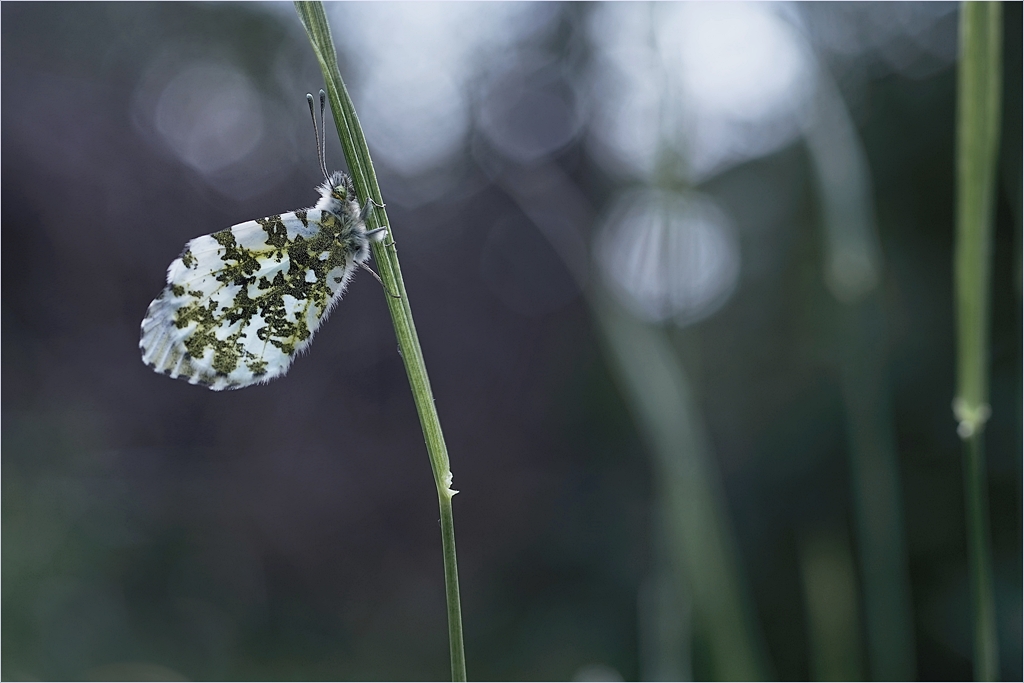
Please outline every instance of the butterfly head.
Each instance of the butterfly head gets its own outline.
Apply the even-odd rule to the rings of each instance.
[[[335,171],[317,188],[321,196],[315,208],[328,211],[340,216],[352,213],[354,208],[356,214],[359,210],[354,187],[350,176],[340,171]]]

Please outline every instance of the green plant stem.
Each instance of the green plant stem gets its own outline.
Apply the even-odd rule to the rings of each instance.
[[[983,433],[977,431],[965,442],[965,483],[969,568],[974,624],[974,679],[981,681],[994,681],[999,679],[999,660],[987,500],[986,466],[983,445]]]
[[[653,455],[656,487],[666,531],[667,564],[678,573],[680,586],[689,586],[695,612],[708,643],[714,677],[720,680],[766,680],[770,675],[760,640],[755,613],[743,582],[742,571],[720,484],[714,468],[708,438],[703,429],[685,370],[664,329],[639,321],[621,307],[600,285],[595,284],[591,296],[591,304],[629,405]]]
[[[387,239],[372,243],[374,257],[387,291],[396,295],[386,297],[423,433],[439,498],[449,631],[452,681],[466,681],[466,674],[451,497],[457,492],[451,489],[452,476],[447,452],[397,255],[397,251],[368,149],[354,107],[341,77],[329,25],[321,2],[296,2],[295,6],[320,64],[339,135],[360,203],[372,200],[376,204],[368,220],[368,228],[380,226],[387,228]]]
[[[554,162],[524,168],[507,167],[495,176],[495,181],[542,232],[585,292],[609,363],[616,375],[623,395],[651,455],[654,487],[656,530],[660,531],[652,594],[668,599],[652,609],[643,608],[646,621],[640,645],[645,651],[642,675],[673,680],[691,676],[690,639],[697,633],[704,648],[710,651],[709,667],[715,680],[765,680],[772,676],[754,606],[750,598],[714,456],[686,370],[663,326],[643,322],[623,308],[596,278],[588,278],[568,246],[546,229],[552,215],[574,216],[581,226],[595,221],[594,211],[573,181]],[[675,582],[664,591],[657,586]]]
[[[449,629],[451,672],[453,681],[467,681],[463,641],[461,610],[456,554],[451,496],[440,493],[439,498],[446,584],[447,590],[447,605]]]
[[[879,286],[883,277],[883,260],[875,222],[870,167],[860,137],[839,90],[827,70],[820,71],[817,82],[815,118],[805,133],[822,212],[825,284],[839,305],[832,316],[846,420],[852,491],[869,670],[872,680],[913,680],[915,676],[914,622],[904,529],[899,458],[893,424],[888,373],[888,336],[883,295]],[[847,640],[845,647],[858,647]]]
[[[914,623],[904,528],[899,461],[893,424],[887,365],[888,338],[883,300],[876,287],[857,302],[840,305],[835,320],[841,386],[846,418],[854,518],[857,543],[870,680],[915,680]]]
[[[989,297],[992,241],[992,224],[1001,99],[1001,7],[999,3],[967,2],[962,5],[960,21],[960,59],[958,67],[957,184],[957,225],[954,269],[957,325],[957,394],[953,404],[960,437],[965,441],[965,488],[969,565],[974,621],[974,670],[977,680],[995,680],[998,676],[998,654],[987,502],[987,485],[982,433],[990,412],[988,402]]]

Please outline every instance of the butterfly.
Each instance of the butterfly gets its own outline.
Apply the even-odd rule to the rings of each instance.
[[[325,138],[317,132],[312,95],[307,95],[317,140],[320,168],[326,180],[317,188],[321,195],[314,207],[241,223],[230,228],[191,240],[167,269],[167,286],[150,305],[141,325],[140,349],[143,361],[155,371],[215,390],[235,389],[271,380],[286,373],[296,355],[310,345],[312,337],[341,297],[357,266],[369,269],[370,241],[384,239],[386,228],[366,230],[366,220],[375,202],[371,199],[360,207],[351,178],[341,171],[328,174],[324,158]],[[320,91],[321,127],[323,131],[325,95]]]

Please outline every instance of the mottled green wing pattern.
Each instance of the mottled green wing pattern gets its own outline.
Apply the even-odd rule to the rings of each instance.
[[[166,289],[152,303],[142,324],[141,347],[144,362],[160,372],[217,390],[243,387],[284,374],[297,353],[305,348],[335,302],[340,299],[357,263],[367,257],[361,226],[343,222],[334,212],[309,209],[242,223],[222,231],[193,239],[168,269]]]

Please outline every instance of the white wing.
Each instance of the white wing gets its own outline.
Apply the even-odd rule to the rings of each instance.
[[[217,390],[242,387],[285,374],[296,354],[308,346],[314,333],[334,303],[339,300],[356,264],[356,244],[362,231],[341,223],[334,214],[311,209],[238,224],[227,230],[193,239],[168,269],[166,289],[151,304],[142,323],[140,346],[144,362],[160,372]],[[358,237],[345,239],[355,232]]]

